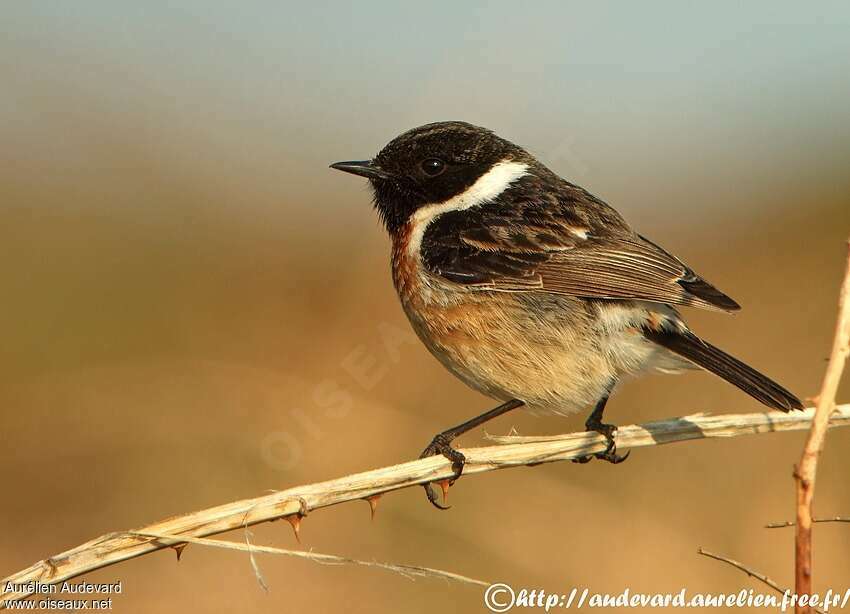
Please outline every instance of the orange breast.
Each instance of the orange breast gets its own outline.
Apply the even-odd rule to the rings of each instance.
[[[411,255],[409,250],[412,232],[412,224],[406,223],[399,232],[394,235],[392,245],[392,272],[394,284],[402,302],[408,304],[414,304],[421,303],[421,280],[419,270],[419,262],[418,255]]]

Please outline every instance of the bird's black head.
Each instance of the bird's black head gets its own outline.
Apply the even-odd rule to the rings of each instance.
[[[390,234],[397,232],[417,209],[428,204],[442,203],[464,192],[496,164],[505,160],[533,162],[533,158],[521,148],[497,136],[489,130],[466,123],[454,121],[427,124],[404,133],[392,140],[372,160],[334,163],[331,168],[367,177],[373,186],[375,206]]]

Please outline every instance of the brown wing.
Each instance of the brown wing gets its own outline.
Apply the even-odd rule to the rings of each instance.
[[[632,238],[620,238],[595,241],[589,236],[585,245],[579,245],[571,250],[552,255],[538,270],[544,289],[555,292],[602,298],[637,299],[731,311],[741,309],[737,303],[698,276],[678,259],[639,236]]]
[[[738,304],[697,275],[679,260],[658,246],[633,232],[611,208],[596,199],[582,203],[549,202],[545,207],[526,202],[521,207],[515,202],[494,203],[477,209],[443,214],[429,226],[423,238],[422,252],[424,264],[434,272],[452,281],[478,287],[510,291],[544,290],[555,293],[605,299],[634,299],[728,311],[740,309]],[[592,215],[586,209],[590,206],[598,208]]]

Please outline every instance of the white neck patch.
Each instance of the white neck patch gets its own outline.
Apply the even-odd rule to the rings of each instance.
[[[507,189],[514,181],[528,174],[528,164],[505,160],[496,164],[472,185],[460,194],[444,202],[425,205],[419,208],[411,218],[412,230],[408,246],[408,252],[417,258],[424,233],[430,222],[444,213],[464,210],[491,202]]]

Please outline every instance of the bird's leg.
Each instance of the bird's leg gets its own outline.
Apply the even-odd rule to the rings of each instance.
[[[597,403],[592,412],[585,423],[586,431],[596,432],[603,435],[606,439],[608,444],[606,450],[602,452],[573,459],[576,463],[587,463],[593,458],[607,461],[613,464],[618,464],[624,461],[629,456],[630,450],[623,455],[616,454],[616,444],[614,439],[614,435],[617,430],[617,426],[610,424],[606,424],[602,422],[603,413],[609,397],[610,393],[606,393]]]
[[[512,399],[494,408],[461,424],[446,430],[436,435],[422,453],[419,458],[423,458],[439,454],[451,461],[454,475],[449,483],[452,483],[461,476],[466,459],[462,453],[451,447],[452,441],[459,436],[495,418],[523,405],[525,403],[517,399]],[[431,482],[423,484],[428,499],[434,506],[440,509],[448,509],[448,506],[443,506],[438,501]]]

